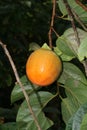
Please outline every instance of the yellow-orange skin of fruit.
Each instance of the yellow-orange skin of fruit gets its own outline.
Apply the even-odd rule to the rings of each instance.
[[[34,84],[41,86],[46,86],[51,84],[59,77],[62,67],[61,61],[59,57],[52,51],[47,49],[41,48],[37,50],[32,53],[31,54],[28,59],[26,65],[26,73],[29,80]]]

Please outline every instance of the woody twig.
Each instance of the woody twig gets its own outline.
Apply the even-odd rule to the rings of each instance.
[[[1,45],[9,61],[13,70],[15,77],[17,81],[17,82],[21,88],[26,100],[29,110],[33,118],[38,129],[38,130],[42,130],[35,115],[33,110],[31,106],[29,97],[26,92],[23,85],[22,84],[20,80],[19,75],[18,73],[15,65],[9,52],[6,46],[7,45],[4,45],[0,40],[0,45]]]

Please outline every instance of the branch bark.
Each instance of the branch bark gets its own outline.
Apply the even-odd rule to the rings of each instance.
[[[18,84],[19,84],[22,90],[24,95],[29,109],[31,114],[32,115],[36,125],[38,129],[38,130],[42,130],[37,119],[31,106],[29,97],[26,92],[23,85],[22,84],[20,80],[19,75],[18,73],[15,65],[9,52],[6,46],[7,45],[4,45],[0,40],[0,45],[1,45],[9,61],[13,70],[14,74]]]
[[[63,0],[64,3],[66,7],[68,14],[70,18],[73,30],[74,30],[75,36],[78,46],[79,48],[80,42],[80,41],[77,30],[75,25],[73,12],[72,11],[69,5],[67,0]],[[86,75],[87,77],[87,62],[84,60],[82,63],[84,67]]]
[[[75,12],[73,9],[72,12],[76,21],[81,25],[83,29],[87,32],[87,28],[84,23],[83,23],[79,17]]]
[[[78,5],[82,7],[85,11],[87,11],[87,7],[80,2],[79,0],[75,0]]]
[[[70,18],[73,30],[74,30],[75,36],[78,46],[80,45],[80,41],[77,30],[75,25],[74,18],[72,11],[69,5],[67,0],[63,0],[64,3],[66,7],[68,14]]]
[[[49,40],[49,45],[51,49],[52,47],[52,31],[54,23],[55,16],[56,6],[56,0],[53,0],[53,7],[51,20],[50,27],[48,34]]]

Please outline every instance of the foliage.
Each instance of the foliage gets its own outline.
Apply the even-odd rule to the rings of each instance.
[[[65,4],[64,4],[63,0],[57,0],[56,10],[56,14],[53,28],[57,31],[53,33],[52,36],[53,46],[53,50],[61,59],[63,66],[61,74],[59,78],[56,82],[49,86],[45,87],[40,87],[33,84],[28,80],[25,74],[25,65],[28,57],[31,52],[43,45],[45,48],[49,48],[47,44],[49,40],[48,39],[48,32],[50,27],[50,23],[52,11],[52,0],[38,0],[38,2],[34,0],[19,0],[11,1],[13,0],[1,1],[0,8],[0,38],[7,46],[14,61],[18,71],[22,83],[29,97],[32,108],[42,129],[43,130],[48,130],[46,129],[52,130],[86,130],[87,128],[87,62],[87,27],[86,29],[87,23],[87,12],[85,8],[87,9],[85,2],[82,0],[82,4],[80,5],[74,0],[67,0],[69,4],[70,8],[73,13],[76,28],[73,28],[70,17]],[[1,56],[0,54],[0,80],[1,78],[0,87],[1,90],[0,95],[3,89],[4,93],[3,97],[11,98],[11,101],[7,108],[3,108],[3,102],[0,101],[1,108],[0,109],[0,130],[9,130],[13,129],[14,130],[18,129],[23,130],[28,130],[30,129],[37,130],[35,122],[27,105],[23,92],[18,83],[15,83],[15,78],[12,70],[7,58],[0,47]],[[80,42],[80,45],[77,44],[77,41],[75,31],[77,31]],[[9,90],[8,97],[6,96],[5,92],[8,89]],[[55,36],[56,32],[60,36],[58,37]]]
[[[86,130],[87,126],[86,123],[87,125],[86,120],[87,122],[87,102],[81,106],[73,116],[73,117],[70,118],[68,123],[66,127],[66,130],[72,130],[70,129],[76,130],[80,130],[78,129],[82,130]]]

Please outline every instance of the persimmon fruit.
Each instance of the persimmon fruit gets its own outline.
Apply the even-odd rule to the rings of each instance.
[[[42,48],[39,49],[31,53],[27,61],[26,66],[26,73],[29,80],[34,84],[41,86],[47,86],[51,84],[59,77],[62,67],[61,61],[59,57],[51,50],[46,49]]]

